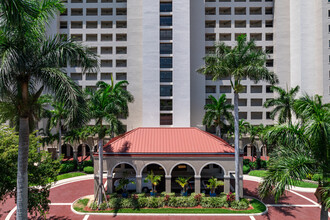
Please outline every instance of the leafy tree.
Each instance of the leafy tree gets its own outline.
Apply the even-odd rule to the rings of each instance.
[[[50,18],[55,16],[58,12],[63,10],[63,5],[61,0],[48,0],[44,1],[34,0],[5,0],[0,2],[0,55],[1,59],[0,74],[0,100],[4,101],[8,91],[14,91],[13,96],[18,98],[16,106],[19,117],[19,137],[17,181],[17,219],[27,219],[28,195],[28,164],[30,116],[33,108],[32,95],[36,91],[51,93],[56,101],[65,103],[66,108],[71,110],[67,117],[70,124],[77,126],[86,122],[86,120],[79,118],[87,112],[80,111],[80,106],[85,104],[82,94],[79,88],[66,74],[63,68],[68,62],[77,64],[82,67],[83,73],[96,66],[96,55],[80,44],[75,42],[70,39],[66,40],[58,36],[47,37],[46,32],[46,25]],[[42,91],[40,91],[40,85],[44,85]]]
[[[306,95],[296,102],[298,115],[304,116],[302,121],[292,124],[293,123],[278,125],[269,129],[267,136],[268,142],[275,146],[271,155],[269,163],[269,170],[261,185],[259,187],[259,191],[262,197],[269,195],[274,195],[276,202],[284,194],[285,190],[299,181],[305,179],[308,174],[320,172],[324,177],[320,180],[318,189],[316,195],[322,206],[321,213],[321,219],[328,219],[328,210],[330,202],[329,191],[329,181],[330,135],[330,113],[328,104],[322,104],[321,97],[317,95],[313,97]]]
[[[31,214],[40,214],[42,215],[49,210],[49,193],[52,182],[56,181],[60,166],[59,160],[52,160],[51,155],[43,150],[38,154],[38,149],[40,146],[39,142],[40,138],[36,137],[33,133],[29,135],[30,143],[28,166],[29,177],[28,198],[28,209]],[[6,200],[6,198],[16,196],[17,172],[17,162],[19,138],[17,133],[11,128],[4,126],[0,126],[0,169],[2,173],[0,176],[0,200]]]
[[[96,120],[97,130],[99,141],[98,140],[99,164],[99,182],[98,205],[102,204],[103,200],[103,196],[104,192],[102,181],[103,167],[102,159],[103,155],[103,140],[108,130],[111,137],[115,134],[119,134],[124,132],[123,124],[119,119],[119,115],[128,116],[128,103],[134,100],[132,95],[122,87],[127,85],[129,83],[126,81],[121,81],[115,84],[113,79],[111,79],[111,85],[101,81],[97,83],[98,90],[94,91],[91,90],[87,91],[88,97],[88,104],[91,117]],[[104,122],[108,123],[109,130],[105,127]]]
[[[156,191],[156,187],[159,183],[161,181],[162,175],[154,175],[154,173],[152,169],[151,171],[147,176],[145,179],[146,184],[149,180],[151,182],[152,186],[152,192],[155,193]]]
[[[240,174],[239,155],[239,114],[238,105],[239,93],[243,91],[245,87],[241,83],[243,79],[248,78],[255,81],[255,83],[261,80],[267,81],[273,84],[278,82],[277,76],[268,70],[265,65],[267,57],[266,52],[259,50],[254,42],[252,41],[247,42],[246,35],[242,35],[237,38],[237,45],[232,48],[228,47],[225,43],[221,42],[215,45],[215,53],[204,57],[205,65],[197,71],[203,74],[212,76],[214,80],[220,80],[226,77],[231,77],[230,81],[234,92],[234,111],[235,133],[235,173]],[[235,175],[235,185],[236,199],[238,202],[240,193],[239,190],[239,175]]]
[[[189,181],[191,178],[192,177],[179,177],[175,180],[182,188],[182,192],[183,194],[187,192]]]
[[[295,101],[295,97],[299,91],[299,86],[294,87],[289,90],[284,90],[284,89],[280,87],[272,86],[271,89],[277,93],[278,97],[267,100],[264,104],[264,107],[268,108],[270,107],[274,107],[270,114],[271,119],[274,119],[277,114],[279,123],[284,123],[289,122],[287,123],[292,123],[292,116],[295,115],[294,105]]]
[[[224,182],[219,180],[216,179],[218,178],[213,177],[208,180],[209,184],[207,184],[207,187],[210,188],[210,192],[211,194],[215,193],[216,188],[220,187],[218,186],[223,186],[224,184]]]
[[[209,127],[214,125],[217,129],[217,133],[216,131],[217,136],[221,137],[221,127],[224,127],[225,125],[224,121],[232,121],[232,114],[229,110],[233,110],[233,105],[227,103],[226,95],[222,94],[219,98],[218,101],[214,96],[210,95],[208,98],[212,101],[211,102],[210,104],[206,104],[204,108],[206,112],[203,119],[203,125],[205,125]]]

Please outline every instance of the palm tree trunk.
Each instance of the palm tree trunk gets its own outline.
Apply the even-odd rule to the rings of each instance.
[[[98,204],[99,206],[102,202],[103,204],[103,195],[102,191],[103,187],[103,139],[99,139],[98,145],[99,149],[99,187],[98,200]]]
[[[58,126],[58,130],[59,128],[58,133],[59,133],[58,144],[59,153],[58,157],[59,159],[62,155],[62,153],[61,146],[62,148],[61,143],[61,139],[62,135],[61,128],[61,121],[60,120],[62,119],[59,119]]]
[[[235,177],[235,195],[236,201],[239,201],[240,191],[239,181],[240,171],[239,157],[240,153],[239,144],[239,124],[238,105],[238,94],[236,91],[234,94],[234,118],[235,136]]]
[[[16,219],[19,220],[26,220],[27,218],[28,193],[28,162],[29,140],[29,122],[28,118],[20,118],[19,133],[19,138],[18,159],[17,182],[17,214]]]
[[[321,207],[320,220],[328,220],[328,210],[325,205],[326,204],[322,204]]]
[[[221,137],[221,129],[220,122],[219,120],[218,124],[217,128],[218,126],[218,132],[217,133],[218,137],[222,138]]]

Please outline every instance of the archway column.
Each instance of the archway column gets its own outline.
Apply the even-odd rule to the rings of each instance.
[[[195,181],[194,185],[195,189],[195,193],[198,194],[200,193],[201,183],[201,176],[196,176],[195,174]]]
[[[141,193],[142,191],[142,176],[140,175],[136,175],[136,191],[137,193]]]
[[[113,174],[107,176],[107,193],[113,193],[113,179],[112,175]]]
[[[171,180],[172,176],[170,175],[166,175],[165,178],[165,189],[166,193],[171,193]]]
[[[231,180],[230,175],[225,175],[224,178],[224,193],[229,193],[230,191],[230,178]]]

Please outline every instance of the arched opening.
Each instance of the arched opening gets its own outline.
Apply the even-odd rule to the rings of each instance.
[[[61,148],[61,154],[63,155],[63,159],[69,159],[73,158],[73,147],[71,145],[67,144],[63,144]]]
[[[94,153],[98,152],[98,146],[96,144],[94,147]]]
[[[130,182],[134,182],[134,185],[133,183],[129,183],[127,186],[127,190],[130,192],[136,192],[136,171],[132,165],[124,162],[115,166],[112,171],[113,181],[113,192],[120,192],[123,190],[117,190],[119,187],[120,183],[120,179],[125,178],[130,180]]]
[[[253,145],[246,145],[244,148],[244,159],[251,159],[249,160],[253,161],[257,159],[257,148]]]
[[[224,176],[225,172],[220,165],[219,165],[215,163],[209,163],[202,168],[201,175],[201,192],[209,194],[210,193],[210,189],[207,186],[207,184],[209,184],[208,180],[213,177],[218,179],[217,180],[225,181],[224,180]],[[215,192],[217,194],[221,194],[219,193],[224,192],[224,186],[221,186],[217,188]]]
[[[244,148],[244,156],[248,156],[248,147],[247,144]]]
[[[171,175],[171,191],[177,193],[181,193],[182,189],[182,188],[176,181],[179,177],[188,178],[190,178],[188,182],[188,191],[187,189],[188,194],[190,194],[195,191],[195,180],[194,175],[195,177],[196,173],[193,167],[187,164],[183,163],[179,164],[178,164],[172,168]]]
[[[151,188],[152,186],[150,182],[145,183],[144,181],[147,176],[147,175],[151,173],[151,171],[156,175],[162,175],[161,180],[157,186],[156,187],[156,191],[160,193],[161,192],[165,191],[165,176],[166,174],[164,168],[158,164],[152,163],[150,164],[149,164],[143,168],[141,173],[142,175],[142,192],[146,192],[144,193],[150,192],[152,188]]]
[[[90,160],[90,147],[86,144],[80,144],[78,147],[77,154],[77,158],[79,162],[86,160]]]

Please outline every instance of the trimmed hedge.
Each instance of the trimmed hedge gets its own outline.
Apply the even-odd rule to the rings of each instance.
[[[82,170],[86,173],[89,174],[93,174],[94,172],[94,168],[90,166],[86,167]]]
[[[227,195],[225,194],[218,197],[206,197],[202,194],[196,194],[186,197],[175,197],[171,192],[171,196],[165,193],[161,193],[165,196],[153,197],[145,197],[145,194],[132,194],[130,198],[120,198],[113,194],[109,195],[108,207],[112,209],[131,208],[135,209],[142,208],[158,208],[166,206],[173,207],[195,207],[200,205],[204,208],[220,208],[224,207],[228,208],[230,207],[234,209],[240,210],[249,208],[250,202],[246,199],[242,199],[238,202],[234,200],[228,200]],[[98,208],[96,203],[92,203],[90,208],[94,210]],[[100,207],[101,211],[107,208],[107,204],[103,203]]]
[[[251,169],[250,170],[250,166],[244,165],[243,166],[243,174],[248,174],[249,173]]]

